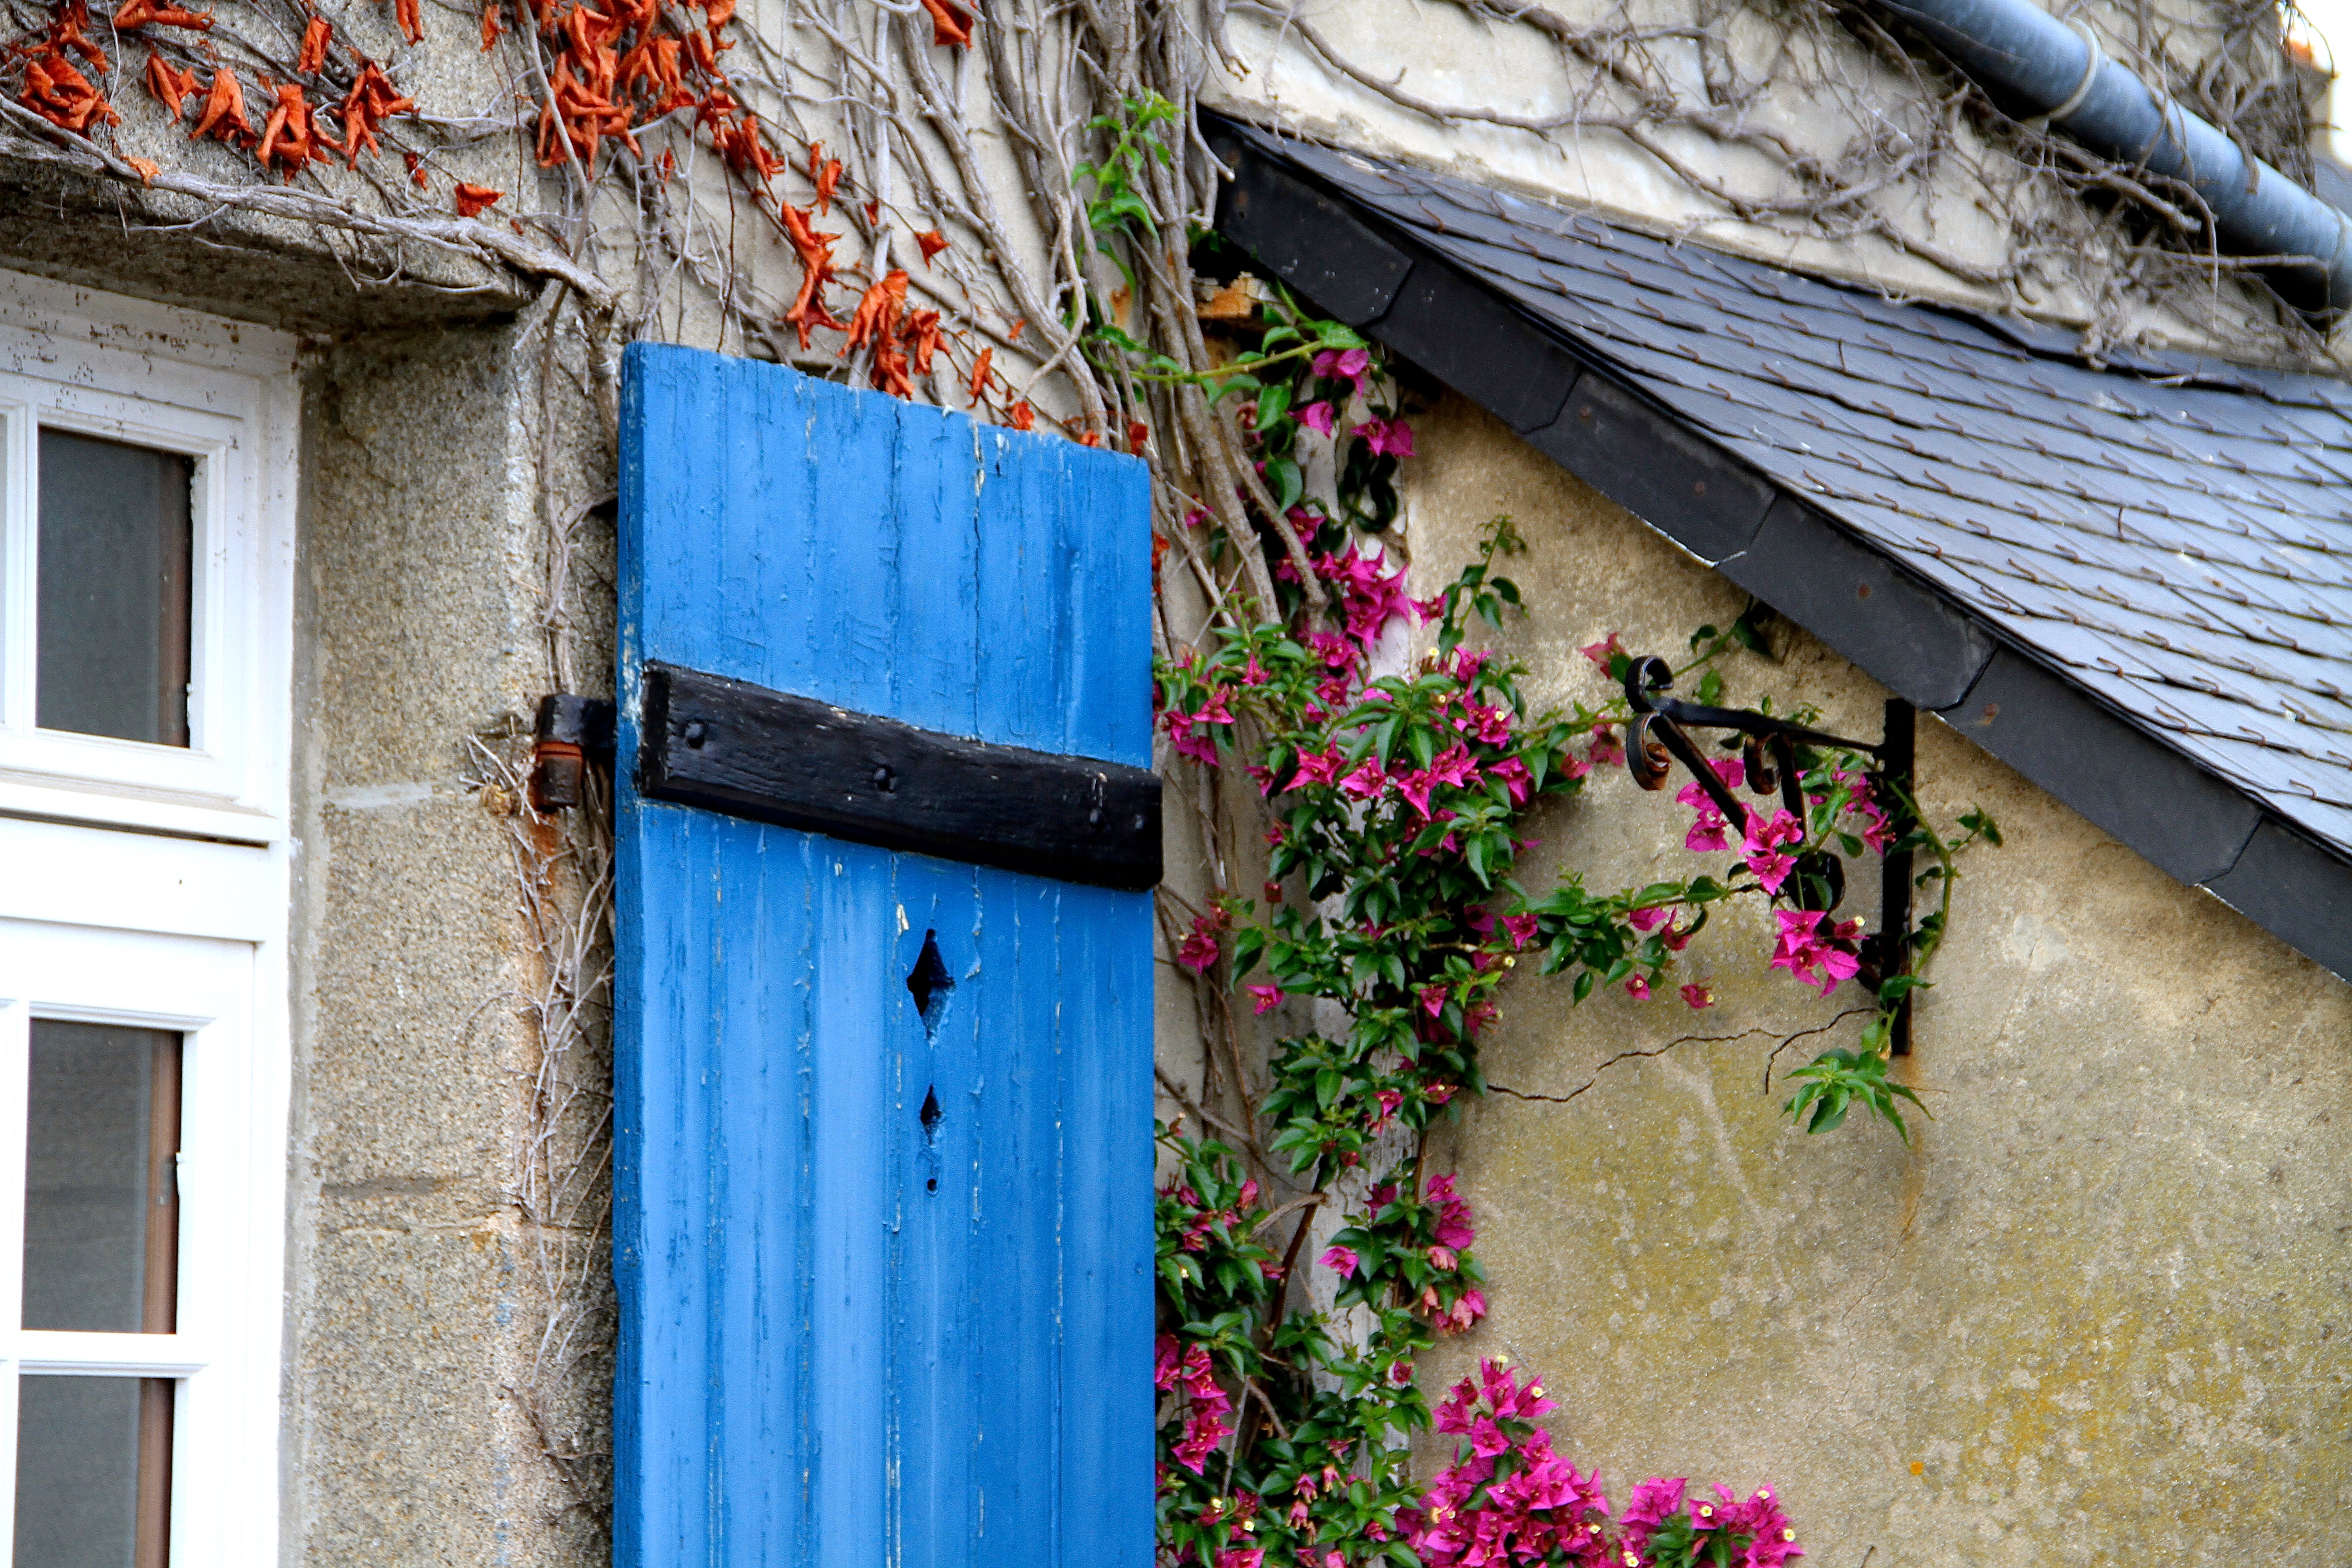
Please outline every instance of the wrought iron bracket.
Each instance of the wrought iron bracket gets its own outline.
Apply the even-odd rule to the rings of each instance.
[[[1642,789],[1663,790],[1678,761],[1737,832],[1744,837],[1753,814],[1711,765],[1690,731],[1707,729],[1738,734],[1745,779],[1758,795],[1778,792],[1784,807],[1801,821],[1806,812],[1795,751],[1800,744],[1835,746],[1873,755],[1883,776],[1910,796],[1916,714],[1912,703],[1896,697],[1886,700],[1882,741],[1872,743],[1816,730],[1769,714],[1692,703],[1672,697],[1673,670],[1663,658],[1633,658],[1622,683],[1633,715],[1623,747],[1627,767]],[[1890,850],[1882,859],[1880,929],[1864,940],[1864,978],[1873,984],[1907,971],[1912,910],[1913,857],[1908,850]],[[1826,851],[1813,851],[1800,859],[1797,870],[1800,908],[1834,910],[1843,899],[1843,862]],[[1892,1054],[1909,1055],[1911,1008],[1907,994],[1898,1007],[1889,1033]],[[1908,830],[1907,813],[1899,799],[1885,803],[1898,835]],[[1812,889],[1826,888],[1825,899]]]

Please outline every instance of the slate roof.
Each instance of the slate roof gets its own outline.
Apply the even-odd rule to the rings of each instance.
[[[1503,416],[1534,443],[1926,706],[1939,710],[2113,831],[2097,800],[2132,781],[2144,743],[2101,759],[2095,740],[2123,726],[2149,741],[2237,798],[2174,799],[2202,847],[2169,842],[2158,797],[2123,833],[2165,868],[2248,906],[2224,885],[2262,829],[2352,852],[2352,384],[2197,358],[2127,355],[2094,367],[2057,328],[1883,298],[1379,159],[1223,127],[1223,143],[1245,167],[1220,221],[1275,270]],[[2052,688],[2045,734],[2000,744],[1999,690]],[[2352,964],[2352,931],[2336,920],[2333,936],[2280,933],[2341,972]],[[1867,557],[1893,569],[1887,605],[1870,608]],[[1631,434],[1648,421],[1652,449],[1629,464],[1611,419]]]

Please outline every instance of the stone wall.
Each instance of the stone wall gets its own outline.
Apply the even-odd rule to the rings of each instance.
[[[1458,1168],[1479,1218],[1493,1315],[1423,1364],[1430,1387],[1501,1352],[1538,1370],[1561,1409],[1549,1420],[1562,1450],[1623,1489],[1651,1472],[1780,1487],[1814,1561],[1831,1566],[2334,1561],[2321,1518],[2352,1490],[2341,1352],[2352,1281],[2352,990],[2201,891],[2181,887],[1936,721],[1921,720],[1917,776],[1924,807],[1943,819],[1979,803],[2000,820],[2008,846],[1971,854],[1901,1076],[1932,1108],[1908,1151],[1882,1122],[1807,1138],[1780,1118],[1788,1070],[1858,1027],[1868,998],[1845,986],[1825,1000],[1764,966],[1771,943],[1761,910],[1721,913],[1682,960],[1719,998],[1708,1011],[1606,994],[1575,1008],[1561,982],[1516,978],[1484,1058],[1496,1090],[1432,1145],[1438,1163]],[[1618,630],[1630,649],[1677,651],[1695,625],[1737,615],[1744,595],[1464,403],[1450,399],[1415,424],[1424,458],[1411,466],[1410,535],[1423,590],[1451,575],[1487,517],[1513,513],[1531,548],[1510,566],[1534,609],[1499,641],[1533,668],[1538,699],[1601,700],[1608,688],[1575,647]],[[1551,811],[1525,880],[1538,893],[1564,865],[1602,888],[1690,874],[1685,810],[1607,769],[1580,800]],[[1777,665],[1748,656],[1729,664],[1729,702],[1811,701],[1833,731],[1877,734],[1883,689],[1785,622],[1774,634]],[[1840,912],[1876,918],[1867,891]]]
[[[469,741],[512,731],[547,684],[533,590],[537,521],[526,472],[520,399],[531,379],[512,323],[376,335],[320,350],[306,384],[297,706],[294,1226],[287,1352],[285,1560],[290,1563],[551,1563],[591,1558],[593,1531],[563,1493],[518,1399],[545,1307],[513,1194],[532,1041],[515,1018],[532,958],[518,941],[518,891],[497,796],[474,789]]]

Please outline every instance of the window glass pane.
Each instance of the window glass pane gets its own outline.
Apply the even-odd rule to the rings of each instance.
[[[14,1547],[16,1568],[164,1568],[167,1558],[171,1384],[163,1380],[42,1375],[21,1377]]]
[[[167,1333],[173,1327],[177,1208],[173,1165],[178,1144],[179,1036],[171,1032],[36,1019],[32,1024],[27,1116],[24,1326],[31,1329]]]
[[[193,460],[186,457],[44,428],[39,436],[38,587],[35,720],[40,728],[181,746],[187,745]]]

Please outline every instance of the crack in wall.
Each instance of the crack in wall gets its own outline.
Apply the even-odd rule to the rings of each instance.
[[[1562,1096],[1519,1089],[1488,1080],[1487,1091],[1522,1100],[1566,1104],[1595,1086],[1601,1073],[1625,1060],[1660,1058],[1677,1047],[1693,1044],[1735,1043],[1758,1035],[1773,1036],[1779,1033],[1775,1028],[1759,1026],[1724,1036],[1694,1035],[1679,1037],[1654,1047],[1631,1049],[1616,1053],[1598,1064],[1584,1082]],[[1844,1009],[1826,1023],[1780,1036],[1766,1060],[1763,1091],[1769,1094],[1771,1065],[1779,1055],[1800,1040],[1827,1033],[1848,1019],[1871,1013],[1872,1007]]]

